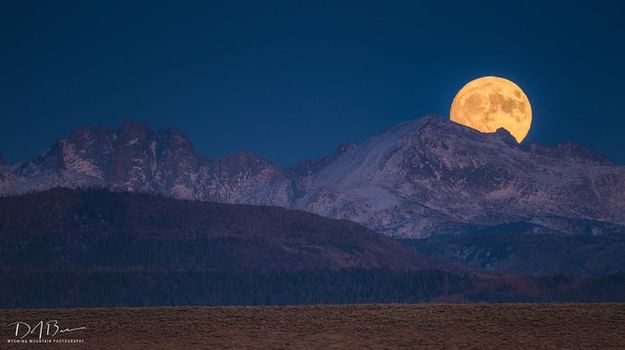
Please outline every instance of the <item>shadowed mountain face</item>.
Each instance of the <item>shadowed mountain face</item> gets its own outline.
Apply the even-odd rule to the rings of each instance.
[[[578,230],[574,234],[564,233],[556,229],[557,225],[531,220],[493,226],[466,225],[462,227],[448,228],[448,233],[421,239],[406,239],[401,242],[419,254],[446,265],[454,265],[472,269],[507,275],[555,275],[559,274],[597,276],[625,271],[625,228],[617,225],[585,220],[568,220],[563,222],[568,225],[574,223],[570,230]],[[563,221],[554,219],[557,224]]]
[[[326,218],[309,213],[270,206],[237,205],[173,199],[155,195],[103,190],[56,189],[0,199],[0,308],[201,305],[263,305],[313,303],[362,303],[444,301],[623,301],[625,276],[612,268],[600,270],[608,276],[565,277],[557,276],[528,277],[465,273],[467,269],[443,269],[393,240],[375,233],[356,223]],[[447,236],[411,241],[420,245],[410,247],[452,265],[465,258],[459,265],[473,267],[481,262],[479,249],[472,248],[473,255],[453,255],[463,245],[489,245],[488,262],[495,264],[502,255],[520,253],[501,249],[511,235],[505,234],[489,237],[480,231],[457,240],[443,241],[448,247],[433,241]],[[553,234],[548,240],[541,237],[512,242],[524,244],[530,259],[514,265],[518,260],[504,261],[499,268],[485,270],[518,273],[520,264],[523,273],[537,264],[545,264],[550,274],[577,268],[561,269],[571,261],[592,268],[598,259],[566,259],[568,252],[555,253],[553,260],[535,257],[534,251],[561,248],[562,239]],[[579,250],[603,250],[606,258],[623,247],[622,240],[609,252],[596,236],[575,236]],[[612,264],[621,264],[622,256]]]
[[[51,190],[14,197],[0,198],[0,267],[13,270],[81,270],[212,271],[289,271],[309,269],[370,268],[410,269],[427,266],[424,261],[398,243],[377,234],[356,223],[325,218],[309,213],[268,206],[235,205],[193,201],[184,201],[144,194],[120,193],[97,190],[84,191],[57,188]]]
[[[403,123],[357,146],[351,145],[340,147],[336,154],[316,160],[303,161],[291,169],[282,169],[264,159],[245,153],[217,159],[206,159],[195,154],[190,141],[176,129],[154,131],[143,125],[127,122],[119,130],[99,129],[82,129],[59,141],[45,154],[9,168],[0,166],[0,194],[13,194],[55,187],[99,186],[123,190],[153,192],[173,197],[230,203],[267,204],[303,210],[329,217],[353,220],[384,234],[399,237],[419,238],[444,234],[449,226],[476,225],[494,226],[526,220],[551,223],[550,218],[557,218],[558,230],[570,234],[577,232],[575,220],[581,219],[590,221],[589,231],[603,230],[604,223],[625,224],[625,169],[573,142],[551,147],[536,145],[520,146],[504,129],[492,134],[483,134],[439,117],[430,116]]]

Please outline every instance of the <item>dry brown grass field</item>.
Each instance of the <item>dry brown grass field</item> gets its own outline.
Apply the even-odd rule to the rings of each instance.
[[[625,349],[625,304],[422,304],[390,305],[369,305],[257,307],[182,307],[160,308],[110,308],[19,310],[0,310],[0,319],[4,325],[0,349],[48,348],[87,349]],[[6,341],[13,337],[14,328],[7,326],[12,322],[20,321],[35,325],[38,320],[57,320],[61,328],[87,327],[87,329],[55,335],[54,339],[68,338],[85,340],[80,344],[11,344]]]

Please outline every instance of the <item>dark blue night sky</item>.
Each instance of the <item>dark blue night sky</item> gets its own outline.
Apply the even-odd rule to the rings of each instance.
[[[621,162],[625,160],[625,2],[596,2],[492,1],[373,2],[303,1],[268,2],[106,1],[4,1],[0,10],[0,150],[13,163],[44,151],[56,139],[79,127],[117,126],[125,119],[134,119],[159,127],[177,127],[191,137],[199,154],[215,157],[246,149],[283,165],[332,152],[339,141],[359,142],[399,122],[429,113],[447,115],[453,96],[464,83],[482,75],[497,75],[513,80],[525,90],[533,105],[534,123],[526,142],[551,144],[574,139]]]

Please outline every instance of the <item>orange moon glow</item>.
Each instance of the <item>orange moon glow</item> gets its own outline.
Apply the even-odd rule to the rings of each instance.
[[[482,132],[493,133],[499,128],[504,128],[512,134],[519,143],[524,139],[529,131],[532,120],[531,106],[528,98],[519,86],[507,79],[492,76],[488,76],[473,80],[465,85],[457,94],[452,103],[450,113],[450,119],[455,122],[475,129]]]

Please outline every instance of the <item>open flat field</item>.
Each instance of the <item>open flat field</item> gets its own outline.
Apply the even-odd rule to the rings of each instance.
[[[204,307],[15,310],[0,310],[0,319],[3,324],[1,349],[37,348],[104,349],[370,349],[625,349],[625,304],[424,304],[393,305],[298,306],[276,307]],[[12,322],[26,322],[37,333],[23,339],[38,339],[37,321],[58,320],[50,325],[53,332],[57,324],[60,330],[85,327],[71,332],[57,333],[55,337],[47,337],[44,325],[42,339],[72,339],[85,342],[74,344],[21,344],[7,343],[8,339],[14,339],[15,325],[9,326]],[[23,324],[20,333],[27,331]]]

